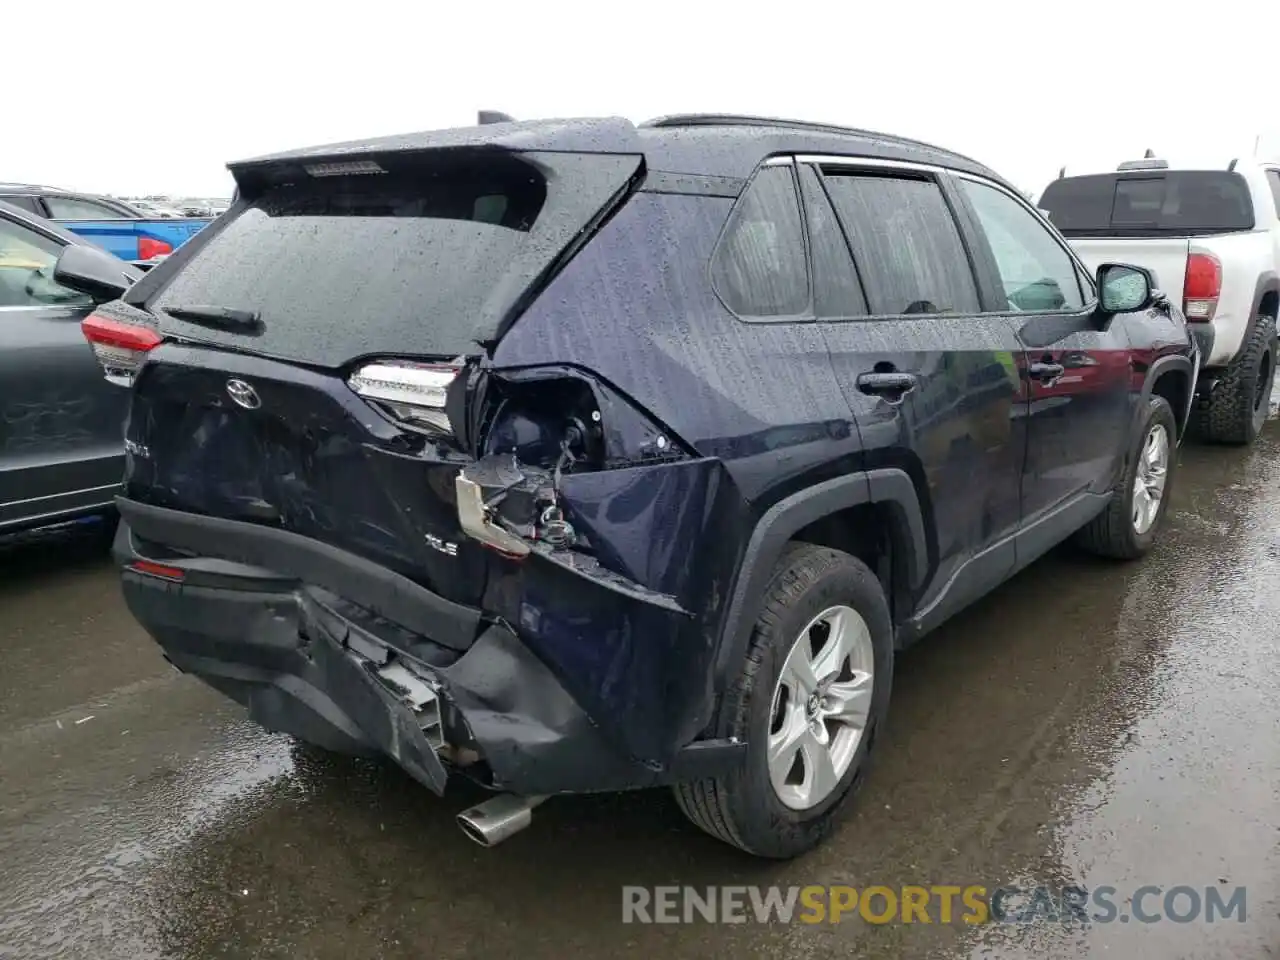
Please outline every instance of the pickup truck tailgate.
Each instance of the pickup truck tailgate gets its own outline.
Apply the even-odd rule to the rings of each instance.
[[[63,220],[55,222],[128,262],[148,259],[153,254],[142,247],[142,241],[146,239],[169,247],[169,253],[178,248],[212,221],[206,218],[168,219],[122,219],[108,220]]]
[[[1186,265],[1191,241],[1186,238],[1106,238],[1072,237],[1067,240],[1093,274],[1102,263],[1112,262],[1127,263],[1146,268],[1153,273],[1156,287],[1178,305],[1182,302]]]

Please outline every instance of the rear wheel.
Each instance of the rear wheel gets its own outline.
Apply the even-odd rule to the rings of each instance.
[[[807,544],[794,544],[784,553],[767,588],[764,609],[755,626],[741,671],[723,700],[717,722],[718,735],[746,740],[749,749],[742,768],[730,775],[678,785],[674,790],[681,809],[697,826],[721,840],[759,856],[786,860],[812,848],[830,833],[864,779],[870,754],[887,712],[893,665],[892,630],[887,602],[877,577],[859,560],[843,552]]]
[[[1197,405],[1195,426],[1198,437],[1209,442],[1247,446],[1256,440],[1268,415],[1275,372],[1276,344],[1276,319],[1265,315],[1257,318],[1244,352],[1231,365],[1207,398]]]
[[[1166,511],[1176,465],[1177,425],[1171,406],[1163,397],[1153,396],[1149,400],[1143,421],[1121,479],[1112,492],[1112,499],[1107,509],[1077,533],[1077,542],[1086,549],[1099,555],[1121,559],[1134,559],[1146,553],[1153,545]]]

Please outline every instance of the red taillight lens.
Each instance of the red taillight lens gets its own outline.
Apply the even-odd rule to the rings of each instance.
[[[162,338],[155,330],[114,320],[95,313],[88,316],[81,324],[82,331],[92,348],[108,381],[119,385],[128,386],[147,353],[162,342]]]
[[[1184,281],[1183,311],[1188,321],[1199,322],[1210,322],[1213,318],[1221,291],[1222,279],[1221,263],[1216,257],[1207,253],[1193,252],[1188,255]]]
[[[143,559],[137,559],[128,564],[128,568],[135,572],[172,581],[181,582],[185,580],[185,571],[179,568],[166,565]]]
[[[166,256],[174,252],[171,244],[165,241],[147,237],[141,237],[138,244],[138,260],[149,260],[157,257]]]

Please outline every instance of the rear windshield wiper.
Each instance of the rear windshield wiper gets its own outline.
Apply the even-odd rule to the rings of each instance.
[[[262,333],[263,325],[258,312],[210,305],[162,306],[162,312],[173,318],[203,326],[237,332],[255,334]]]

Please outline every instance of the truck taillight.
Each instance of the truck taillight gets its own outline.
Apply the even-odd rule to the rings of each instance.
[[[452,429],[445,409],[447,389],[462,368],[461,360],[451,364],[431,364],[408,361],[386,360],[361,366],[348,379],[347,384],[356,394],[372,402],[389,415],[408,424],[451,435]]]
[[[147,237],[140,237],[138,243],[138,259],[144,261],[169,255],[174,251],[171,244],[165,241]]]
[[[1193,252],[1188,255],[1184,281],[1183,311],[1188,321],[1197,322],[1209,322],[1213,320],[1221,289],[1222,279],[1221,262],[1212,254],[1201,252]]]
[[[89,343],[108,381],[123,386],[129,386],[149,351],[161,343],[163,338],[154,330],[146,327],[125,323],[94,313],[85,318],[81,324],[82,332]]]

